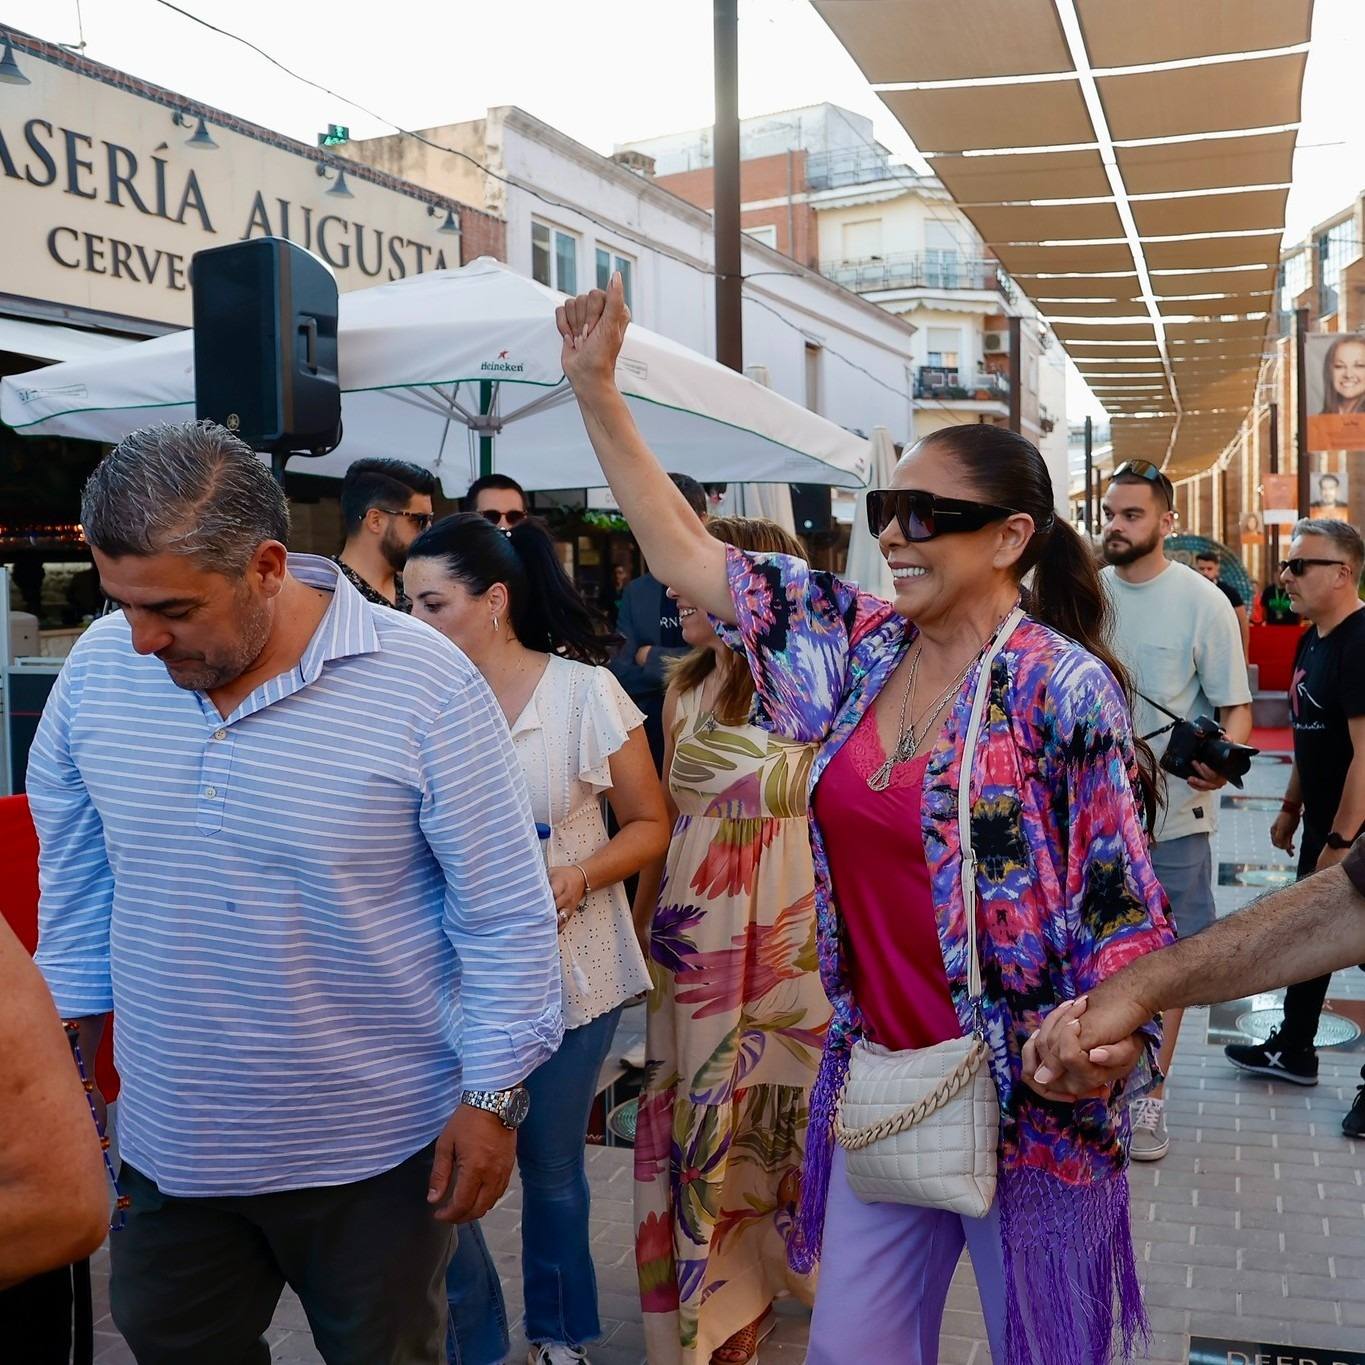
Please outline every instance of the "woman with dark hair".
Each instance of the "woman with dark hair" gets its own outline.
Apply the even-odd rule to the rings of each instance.
[[[666,861],[641,874],[636,921],[652,924],[652,989],[647,1026],[647,1079],[640,1101],[635,1147],[636,1254],[650,1365],[748,1365],[772,1322],[774,1298],[789,1292],[810,1304],[814,1280],[788,1269],[786,1254],[808,1127],[808,1104],[830,1011],[815,966],[814,874],[807,814],[807,777],[817,746],[767,732],[747,720],[755,690],[744,659],[723,646],[706,614],[671,590],[690,653],[674,665],[664,704],[665,764],[674,830]],[[801,545],[777,524],[762,519],[728,518],[707,522],[714,539],[753,552],[800,556]],[[705,1174],[692,1181],[677,1180],[679,1161]]]
[[[889,488],[868,494],[868,518],[891,568],[897,595],[889,604],[789,556],[747,553],[711,540],[678,502],[615,385],[614,365],[629,320],[618,281],[609,290],[567,301],[557,312],[564,366],[604,471],[652,566],[678,593],[722,623],[728,644],[744,653],[755,683],[754,721],[777,734],[820,745],[810,776],[820,970],[834,1009],[813,1094],[793,1264],[821,1269],[808,1358],[811,1365],[858,1360],[934,1361],[950,1278],[964,1243],[970,1250],[996,1365],[1101,1365],[1111,1359],[1115,1329],[1126,1353],[1146,1327],[1130,1236],[1127,1177],[1128,1101],[1150,1085],[1156,1033],[1137,1033],[1119,1046],[1136,1070],[1126,1083],[1079,1100],[1036,1083],[1025,1054],[1045,1014],[1171,938],[1142,823],[1155,810],[1155,764],[1133,737],[1124,675],[1105,644],[1106,603],[1091,554],[1055,508],[1050,479],[1038,450],[1022,437],[986,424],[945,428],[923,439],[902,457]],[[966,1217],[921,1191],[904,1191],[905,1168],[887,1159],[908,1202],[862,1202],[850,1183],[850,1134],[836,1120],[851,1054],[892,1053],[898,1062],[971,1036],[983,1050],[999,1105],[999,1140],[987,1125],[984,1152],[997,1145],[998,1181],[984,1216]],[[923,1113],[891,1111],[912,1130]]]
[[[533,1365],[568,1365],[588,1359],[583,1345],[600,1335],[595,1277],[588,1237],[589,1193],[584,1164],[584,1135],[598,1077],[625,1002],[648,988],[649,980],[622,882],[664,851],[669,835],[664,801],[641,726],[643,718],[605,665],[613,645],[564,572],[552,540],[540,523],[525,518],[505,534],[479,514],[465,513],[439,521],[413,543],[404,575],[414,613],[462,648],[487,680],[507,718],[545,848],[549,879],[559,913],[565,1035],[559,1051],[525,1080],[532,1103],[516,1139],[523,1194],[523,1271],[526,1323]],[[492,1365],[503,1360],[509,1347],[501,1287],[477,1224],[462,1225],[447,1280],[451,1309],[449,1355],[461,1365]],[[609,839],[600,802],[606,796],[620,829]]]

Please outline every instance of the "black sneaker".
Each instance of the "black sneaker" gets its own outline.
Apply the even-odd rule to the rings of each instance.
[[[1342,1129],[1344,1134],[1353,1138],[1365,1137],[1365,1084],[1358,1089],[1355,1100],[1351,1109],[1342,1121]]]
[[[1315,1086],[1318,1082],[1318,1059],[1314,1049],[1293,1049],[1284,1045],[1277,1030],[1262,1044],[1230,1044],[1225,1046],[1225,1055],[1238,1069],[1303,1086]]]

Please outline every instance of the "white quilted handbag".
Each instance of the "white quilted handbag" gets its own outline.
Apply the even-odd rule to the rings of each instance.
[[[992,663],[1024,615],[1017,607],[1000,626],[982,659],[965,740],[958,794],[958,814],[962,856],[961,885],[968,935],[969,966],[968,987],[977,1024],[973,1034],[920,1050],[893,1051],[868,1041],[855,1042],[835,1121],[835,1138],[846,1151],[846,1175],[855,1195],[865,1203],[884,1202],[939,1208],[970,1217],[985,1217],[995,1198],[1000,1123],[999,1104],[982,1027],[982,983],[977,941],[976,859],[971,839],[970,777],[989,689]]]

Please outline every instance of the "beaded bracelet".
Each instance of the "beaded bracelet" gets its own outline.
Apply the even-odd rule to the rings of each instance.
[[[126,1211],[130,1206],[131,1198],[123,1193],[109,1155],[110,1141],[104,1126],[100,1121],[93,1101],[94,1079],[87,1072],[79,1042],[79,1023],[73,1020],[63,1020],[62,1024],[67,1036],[87,1100],[88,1107],[100,1141],[101,1152],[108,1176],[115,1194],[115,1204],[110,1223],[110,1231],[121,1231],[126,1224]]]

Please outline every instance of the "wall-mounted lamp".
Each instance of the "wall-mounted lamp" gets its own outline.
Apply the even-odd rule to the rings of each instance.
[[[31,81],[21,71],[15,59],[10,38],[6,35],[3,45],[3,55],[0,59],[0,83],[15,85],[30,85]]]
[[[460,228],[451,208],[447,206],[444,221],[437,230],[438,233],[454,235],[460,235]],[[438,205],[428,205],[427,210],[428,216],[433,218],[439,215],[440,210]]]
[[[203,150],[217,149],[218,145],[209,134],[205,118],[201,116],[196,120],[184,111],[175,111],[172,116],[173,124],[184,129],[195,125],[195,132],[184,142],[187,147]]]
[[[316,172],[319,177],[325,178],[334,173],[335,177],[334,183],[325,192],[333,196],[350,198],[354,197],[347,184],[345,176],[344,168],[338,167],[333,168],[323,161],[317,164]]]

